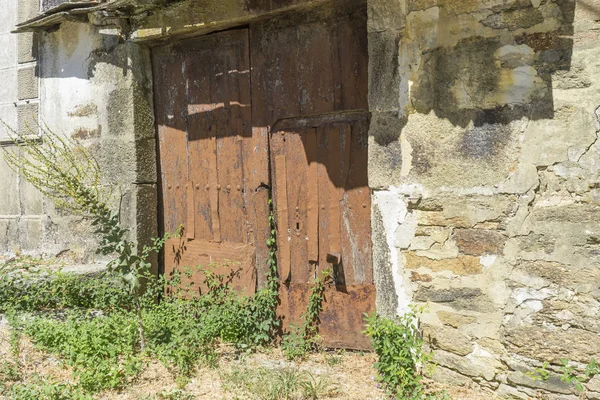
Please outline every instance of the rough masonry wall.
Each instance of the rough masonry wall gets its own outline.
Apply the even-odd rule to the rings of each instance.
[[[19,34],[11,33],[16,24],[35,16],[39,11],[39,0],[0,0],[0,72],[0,119],[13,130],[25,134],[37,134],[39,106],[39,89],[37,55],[37,38],[33,33]],[[2,191],[0,198],[0,256],[18,253],[38,253],[42,239],[43,223],[42,198],[26,181],[22,179],[4,163],[2,151],[0,153],[0,187]],[[8,129],[0,123],[0,146],[9,151],[19,151],[13,146]]]
[[[113,209],[120,211],[121,224],[130,228],[131,239],[140,239],[143,243],[157,234],[156,160],[153,115],[151,71],[149,49],[125,41],[120,30],[114,27],[103,27],[78,23],[64,23],[54,32],[40,34],[40,58],[42,106],[40,116],[50,129],[76,139],[89,148],[100,164],[105,185],[112,190]],[[48,216],[44,246],[45,251],[55,253],[68,249],[83,262],[94,261],[97,236],[92,234],[93,229],[86,220],[78,216],[64,215],[47,201],[46,208]]]
[[[439,365],[434,378],[452,383],[477,384],[506,397],[525,398],[541,393],[549,398],[577,399],[574,387],[561,382],[555,372],[563,357],[582,364],[600,356],[600,145],[597,141],[600,125],[600,0],[487,0],[373,0],[369,1],[370,105],[372,112],[369,183],[374,190],[373,238],[376,243],[385,240],[388,246],[375,245],[374,259],[378,269],[378,309],[389,315],[405,310],[410,301],[428,305],[421,324]],[[552,363],[549,381],[533,381],[524,374],[545,361]],[[600,378],[588,383],[589,398],[600,399]]]
[[[130,238],[140,240],[143,244],[157,235],[156,155],[155,148],[150,57],[148,48],[125,41],[119,28],[78,23],[64,23],[54,31],[36,34],[39,42],[39,60],[30,79],[42,100],[26,104],[35,107],[36,121],[39,107],[39,121],[55,132],[76,139],[89,148],[100,164],[107,188],[112,188],[114,209],[120,211],[122,225],[130,228]],[[87,220],[58,209],[16,174],[11,172],[1,175],[0,181],[6,181],[6,189],[0,201],[0,208],[8,208],[16,217],[11,220],[0,218],[0,254],[28,253],[38,255],[65,257],[68,262],[86,264],[104,261],[95,254],[98,238]],[[2,162],[0,171],[9,170]],[[19,119],[16,126],[24,133]],[[17,149],[5,143],[10,151]],[[25,87],[19,83],[19,92]]]

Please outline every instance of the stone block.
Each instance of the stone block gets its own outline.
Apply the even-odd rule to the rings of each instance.
[[[380,32],[388,30],[397,31],[403,29],[406,23],[406,17],[405,2],[397,0],[382,0],[376,1],[368,2],[368,13],[369,17],[368,22],[368,32]]]
[[[0,188],[2,188],[2,194],[0,197],[0,215],[16,215],[20,214],[18,184],[18,178],[16,173],[6,165],[3,159],[5,155],[0,151]],[[14,151],[14,148],[9,148],[8,151]]]
[[[448,368],[437,365],[430,376],[434,381],[454,386],[472,386],[472,380]]]
[[[22,250],[28,252],[39,252],[42,242],[42,226],[40,218],[21,218],[18,223],[18,241]]]
[[[7,104],[3,105],[0,105],[0,120],[7,124],[10,129],[7,129],[4,125],[0,126],[0,141],[8,140],[11,135],[11,129],[17,130],[18,126],[17,107],[13,104]]]
[[[420,302],[427,302],[442,303],[459,310],[470,310],[480,312],[494,312],[495,308],[490,298],[483,293],[481,289],[465,287],[459,288],[434,288],[420,287],[415,293],[414,300]]]
[[[29,32],[27,33],[21,33],[17,35],[17,47],[18,63],[26,63],[35,61],[37,59],[38,49],[37,35],[33,33]]]
[[[462,326],[474,323],[478,320],[474,317],[445,311],[438,311],[437,315],[440,321],[445,324],[451,326],[455,328],[459,328]]]
[[[135,182],[156,183],[158,173],[157,169],[156,154],[156,140],[152,138],[150,139],[144,139],[136,141],[135,149],[136,153],[135,165],[136,173]]]
[[[375,205],[372,209],[372,231],[373,253],[373,260],[374,282],[377,288],[376,293],[376,308],[378,313],[388,318],[394,318],[397,314],[399,300],[394,283],[394,279],[392,269],[392,264],[390,260],[391,254],[391,250],[387,243],[386,233],[382,215],[379,207]]]
[[[600,271],[597,267],[587,268],[576,268],[569,265],[556,262],[539,260],[533,261],[528,261],[522,260],[515,267],[515,271],[520,271],[528,275],[541,278],[556,285],[563,287],[575,287],[583,284],[600,280]]]
[[[522,356],[534,359],[557,363],[563,358],[584,363],[588,363],[592,357],[600,359],[600,336],[596,333],[581,329],[574,328],[564,329],[550,327],[537,325],[522,325],[512,329],[508,329],[504,335],[508,350]]]
[[[506,241],[506,236],[500,232],[496,231],[480,229],[458,229],[454,231],[454,238],[459,249],[462,253],[474,256],[480,256],[486,254],[502,254],[503,248]]]
[[[11,67],[11,68],[0,70],[0,98],[2,103],[15,102],[18,100],[18,94],[17,85],[14,84],[17,80],[18,71],[17,71],[16,67]]]
[[[18,93],[18,99],[20,100],[35,99],[39,97],[39,83],[38,78],[37,67],[33,66],[29,67],[23,68],[18,69],[17,75]]]
[[[434,354],[433,360],[437,363],[443,366],[456,371],[466,376],[483,378],[488,381],[492,381],[501,366],[500,362],[490,357],[467,357],[461,356],[442,350],[436,350]]]
[[[28,135],[34,135],[39,133],[39,103],[30,103],[28,104],[22,104],[18,105],[17,109],[18,119],[18,130],[19,134]]]
[[[417,256],[415,252],[410,251],[404,253],[406,260],[405,268],[412,269],[427,268],[434,272],[450,271],[451,272],[458,275],[470,275],[482,273],[482,265],[481,265],[478,257],[470,256],[459,256],[455,258],[436,260],[426,257]]]
[[[18,23],[21,23],[35,17],[35,16],[39,14],[40,10],[40,0],[18,0]]]
[[[0,253],[13,253],[20,252],[21,249],[18,243],[18,226],[16,218],[0,218],[0,232],[4,233],[0,237]]]
[[[17,50],[17,38],[14,34],[6,33],[0,33],[0,69],[4,69],[12,67],[16,67],[17,63],[16,48]]]
[[[540,380],[535,380],[526,375],[524,371],[515,371],[507,373],[507,382],[513,385],[529,387],[535,389],[542,389],[553,393],[570,394],[575,394],[576,392],[574,385],[565,383],[561,381],[561,375],[550,372],[547,380],[544,379]]]
[[[399,96],[400,80],[398,68],[399,44],[400,37],[396,31],[386,32],[372,32],[368,34],[369,50],[369,75],[370,79],[369,86],[369,109],[375,111],[399,111]]]
[[[43,212],[43,197],[41,193],[27,181],[24,179],[19,179],[19,195],[21,207],[21,213],[24,215],[41,215]]]
[[[140,246],[151,245],[151,239],[158,236],[158,220],[157,216],[158,194],[156,184],[141,184],[136,186],[135,200],[136,202],[136,240]],[[150,261],[155,272],[158,272],[158,259],[153,255]]]
[[[21,0],[7,0],[2,2],[2,12],[0,12],[0,33],[7,33],[14,29],[14,26],[17,22],[17,7],[20,1]]]
[[[473,351],[473,344],[467,336],[461,333],[456,329],[440,326],[424,325],[422,327],[423,338],[434,348],[441,349],[458,355],[465,356]]]

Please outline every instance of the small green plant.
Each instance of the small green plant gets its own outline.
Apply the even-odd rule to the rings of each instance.
[[[138,252],[138,243],[127,239],[128,230],[121,225],[119,214],[111,210],[110,205],[111,191],[105,189],[99,164],[89,151],[81,143],[58,134],[44,126],[40,126],[43,142],[29,136],[20,134],[2,122],[11,138],[19,148],[20,152],[4,151],[4,159],[7,164],[59,207],[65,210],[88,218],[100,236],[100,244],[97,252],[104,255],[117,255],[108,265],[109,270],[117,274],[125,285],[137,312],[139,341],[142,352],[145,348],[145,339],[141,308],[142,280],[150,276],[150,264],[148,260],[151,253],[160,251],[167,237],[153,239],[151,246],[145,246]]]
[[[157,397],[158,399],[173,400],[194,400],[196,397],[182,389],[173,389],[171,390],[166,390],[159,392]]]
[[[16,383],[9,388],[5,394],[12,400],[91,400],[94,398],[90,395],[85,393],[80,389],[75,388],[71,385],[62,383],[49,382],[38,377],[35,382],[27,383]]]
[[[153,239],[151,245],[138,250],[138,244],[128,239],[128,230],[120,224],[118,213],[111,210],[110,193],[104,189],[98,164],[84,146],[77,142],[56,134],[42,126],[43,142],[19,135],[11,130],[20,152],[5,152],[5,162],[62,209],[89,218],[100,238],[99,253],[114,257],[108,265],[110,273],[98,278],[86,278],[57,272],[37,274],[35,268],[19,268],[19,274],[0,274],[0,311],[11,311],[22,314],[11,321],[12,331],[28,335],[38,348],[57,354],[73,368],[77,383],[73,386],[60,386],[44,383],[53,399],[71,389],[88,393],[94,393],[107,388],[121,388],[140,372],[147,356],[156,357],[165,363],[183,382],[202,358],[212,366],[219,361],[215,346],[220,342],[233,343],[239,349],[250,349],[268,344],[275,338],[280,321],[276,317],[279,283],[277,274],[275,225],[272,202],[269,200],[271,235],[267,242],[269,251],[267,286],[251,297],[240,296],[230,291],[227,278],[213,273],[209,267],[203,270],[209,292],[197,298],[186,300],[177,296],[193,289],[177,287],[177,275],[171,280],[151,275],[149,259],[151,254],[160,251],[169,236]],[[311,333],[318,317],[318,310],[316,319],[309,315],[306,331]],[[33,390],[29,385],[12,386],[24,393]],[[189,275],[193,269],[183,267],[181,273]],[[59,310],[54,314],[39,314],[49,310]]]
[[[285,368],[272,370],[264,368],[238,368],[224,375],[224,386],[227,391],[242,394],[239,398],[265,400],[294,400],[307,399],[314,400],[333,395],[339,394],[339,389],[326,378],[318,377],[297,368]]]
[[[574,384],[578,392],[583,392],[584,388],[583,384],[596,375],[600,374],[600,368],[595,359],[593,357],[584,370],[583,374],[579,374],[576,372],[575,367],[571,365],[567,359],[564,358],[560,360],[562,364],[561,369],[562,375],[560,379],[564,382],[568,384]]]
[[[525,373],[525,375],[531,379],[533,381],[545,381],[549,379],[549,374],[548,369],[549,363],[544,361],[543,365]]]
[[[343,360],[343,358],[345,354],[345,350],[341,349],[335,351],[335,353],[329,353],[325,354],[325,360],[328,366],[332,367],[341,364]]]
[[[331,270],[327,269],[322,272],[321,279],[315,278],[307,306],[307,310],[302,314],[301,318],[303,322],[300,326],[292,325],[289,333],[285,336],[282,344],[282,348],[284,353],[288,359],[292,360],[305,357],[307,353],[315,349],[319,342],[318,329],[320,321],[320,314],[323,309],[324,294],[327,285],[331,279]]]
[[[424,395],[424,389],[420,367],[428,365],[431,360],[431,355],[423,351],[423,340],[418,330],[416,323],[420,310],[412,306],[410,311],[401,316],[394,319],[386,318],[374,313],[366,315],[366,335],[370,337],[372,345],[378,357],[375,367],[378,372],[378,379],[390,395],[400,399],[422,399]]]
[[[566,358],[562,358],[560,370],[562,373],[560,380],[568,384],[573,384],[578,392],[584,392],[585,389],[583,384],[600,373],[600,367],[594,358],[588,363],[582,373],[578,373],[576,369]],[[548,371],[549,363],[545,361],[542,366],[524,374],[534,381],[545,381],[549,379],[550,375]]]

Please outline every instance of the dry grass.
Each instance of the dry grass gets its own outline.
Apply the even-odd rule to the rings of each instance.
[[[228,347],[224,345],[221,350],[222,356],[218,368],[201,367],[181,388],[174,376],[159,362],[148,359],[146,369],[123,390],[102,392],[97,398],[105,400],[197,399],[208,400],[231,399],[248,399],[252,397],[246,392],[233,386],[229,377],[236,372],[244,372],[293,370],[308,374],[318,381],[326,382],[326,389],[319,398],[328,399],[367,400],[384,399],[384,392],[376,386],[374,365],[375,357],[373,353],[327,352],[312,355],[302,362],[291,362],[286,360],[280,350],[273,349],[266,352],[239,356]],[[64,383],[74,383],[70,368],[53,356],[35,349],[29,340],[22,338],[20,345],[21,382],[32,382],[35,376],[40,376],[49,381]],[[462,388],[430,383],[430,388],[439,391],[444,390],[455,400],[491,399],[490,394]],[[15,360],[10,350],[10,335],[8,329],[0,326],[0,361]]]

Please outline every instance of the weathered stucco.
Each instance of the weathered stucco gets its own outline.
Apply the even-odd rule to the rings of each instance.
[[[573,388],[560,381],[554,371],[549,381],[535,382],[523,374],[547,360],[557,366],[562,358],[585,363],[600,355],[600,262],[598,244],[600,209],[598,205],[600,98],[599,30],[600,3],[596,1],[458,1],[382,1],[370,1],[370,106],[373,113],[369,178],[374,194],[375,215],[389,213],[389,206],[406,204],[408,216],[383,225],[380,237],[394,236],[395,244],[383,250],[376,247],[375,259],[388,258],[392,276],[399,276],[404,285],[397,293],[400,299],[413,292],[412,301],[428,304],[423,319],[425,333],[439,365],[434,377],[445,382],[482,385],[505,397],[527,398],[541,391],[551,398],[577,398]]]
[[[40,59],[38,70],[40,99],[40,121],[53,131],[81,141],[89,149],[100,164],[107,187],[112,186],[114,207],[120,210],[122,223],[130,228],[131,239],[139,239],[144,243],[157,234],[156,164],[150,59],[149,48],[124,41],[120,29],[64,22],[55,32],[38,34]],[[20,252],[53,256],[58,254],[77,263],[102,262],[95,253],[98,238],[93,233],[94,229],[82,217],[69,215],[55,208],[53,203],[43,198],[16,174],[9,172],[1,177],[16,188],[7,196],[3,196],[0,213],[16,215],[12,219],[0,217],[0,230],[5,233],[0,241],[0,252],[7,254]],[[10,143],[6,143],[7,149],[11,149]]]

